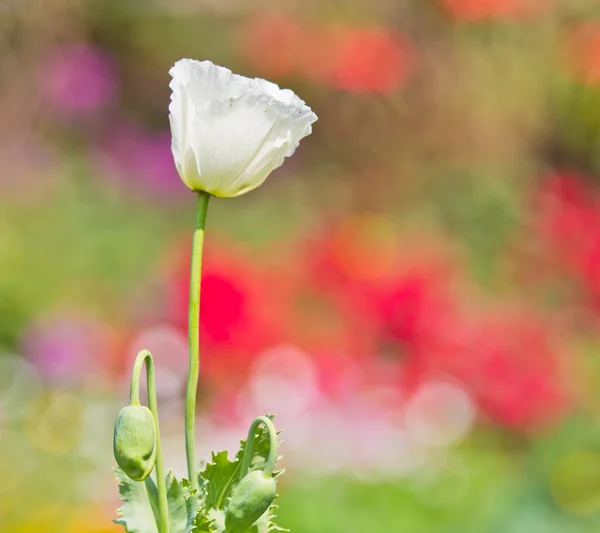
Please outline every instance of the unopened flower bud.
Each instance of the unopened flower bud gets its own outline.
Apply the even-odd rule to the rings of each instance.
[[[227,533],[240,533],[248,530],[269,508],[276,496],[276,483],[272,476],[261,471],[252,471],[244,477],[234,490],[227,508],[225,520],[225,524]]]
[[[143,481],[148,477],[154,466],[156,455],[156,429],[152,413],[147,407],[139,405],[129,405],[120,411],[115,422],[113,446],[115,459],[120,468],[134,481]]]

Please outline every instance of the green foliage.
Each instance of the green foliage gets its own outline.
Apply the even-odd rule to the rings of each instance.
[[[143,482],[137,482],[132,480],[120,469],[116,467],[115,471],[119,484],[119,490],[123,505],[117,512],[120,518],[114,522],[123,526],[128,533],[158,533],[157,519],[158,507],[158,493],[155,482],[149,477]],[[194,531],[203,531],[202,529],[196,529],[196,523],[203,524],[197,517],[202,508],[201,502],[197,496],[190,488],[187,479],[180,482],[169,472],[166,480],[170,525],[170,533],[190,533]]]
[[[237,482],[237,478],[239,474],[240,460],[229,461],[227,451],[212,454],[212,462],[206,465],[205,469],[201,474],[202,478],[206,481],[206,506],[212,509],[224,509],[227,502]]]
[[[192,489],[189,480],[178,481],[170,472],[166,479],[170,524],[170,533],[233,533],[225,529],[225,515],[232,493],[240,482],[239,474],[246,441],[241,441],[240,449],[234,458],[230,460],[226,451],[213,452],[212,459],[199,474],[199,491]],[[143,482],[132,481],[121,469],[115,469],[119,485],[119,491],[123,504],[117,512],[120,518],[114,521],[122,525],[128,533],[157,533],[158,495],[156,485],[151,476]],[[257,430],[249,471],[262,470],[269,452],[269,436],[267,430],[262,427]],[[286,531],[273,523],[275,504],[271,504],[268,510],[250,527],[242,531],[236,530],[235,533],[271,533],[279,531]],[[274,477],[279,476],[282,472],[275,472]]]
[[[120,497],[123,503],[121,507],[117,512],[119,519],[115,520],[115,523],[123,525],[125,529],[128,533],[157,533],[158,531],[155,518],[153,502],[156,490],[151,478],[147,478],[145,482],[136,482],[132,480],[119,468],[114,469],[119,485],[119,489]]]
[[[213,453],[211,463],[207,464],[200,474],[200,479],[204,482],[203,489],[208,515],[213,522],[211,531],[218,533],[225,531],[225,513],[230,499],[234,490],[240,482],[239,474],[246,442],[242,439],[240,449],[233,460],[229,459],[227,452]],[[254,443],[252,459],[249,466],[250,471],[263,470],[269,451],[269,437],[268,430],[262,426],[258,429]],[[275,504],[271,504],[267,512],[251,527],[245,531],[235,533],[268,533],[276,531],[284,531],[273,523]],[[278,477],[282,472],[274,472],[274,477]]]
[[[170,533],[190,533],[193,529],[192,525],[199,507],[195,500],[196,496],[188,492],[187,498],[184,492],[182,485],[169,473],[167,476],[167,497],[169,510],[170,524]]]

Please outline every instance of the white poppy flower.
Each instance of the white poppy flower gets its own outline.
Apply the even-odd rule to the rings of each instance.
[[[261,185],[272,171],[280,166],[285,158],[293,154],[301,139],[313,132],[311,124],[317,120],[315,113],[289,89],[281,89],[275,84],[258,78],[252,79],[233,74],[230,70],[207,61],[181,59],[170,69],[172,94],[169,108],[172,139],[172,150],[179,175],[190,189],[207,192],[218,197],[234,197],[245,193]]]

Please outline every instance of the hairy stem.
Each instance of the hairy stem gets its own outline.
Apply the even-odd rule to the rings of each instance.
[[[152,356],[148,350],[141,350],[136,357],[132,373],[130,391],[130,405],[140,405],[139,391],[141,371],[144,364],[146,368],[147,392],[148,396],[148,406],[153,416],[155,426],[156,438],[156,454],[155,471],[157,482],[159,513],[157,526],[159,533],[169,533],[169,515],[164,467],[160,434],[155,379],[154,364]]]
[[[186,392],[185,430],[186,450],[188,477],[194,490],[198,488],[198,481],[196,473],[195,446],[195,412],[200,360],[199,355],[199,328],[200,292],[202,257],[206,216],[210,196],[207,192],[199,191],[192,249],[190,280],[188,326],[189,358],[189,367]]]
[[[265,475],[270,476],[272,475],[277,459],[278,438],[276,429],[272,421],[268,417],[262,416],[255,419],[250,426],[244,450],[240,472],[240,480],[244,478],[248,471],[252,457],[253,447],[257,429],[261,423],[265,425],[269,433],[270,445],[268,457],[263,471]]]

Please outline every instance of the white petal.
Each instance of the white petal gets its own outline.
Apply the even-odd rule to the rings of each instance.
[[[232,74],[230,70],[205,61],[184,59],[177,62],[170,71],[172,78],[170,85],[172,91],[169,116],[172,134],[172,151],[177,169],[184,183],[193,190],[204,190],[217,196],[236,196],[259,186],[274,169],[281,165],[285,157],[293,154],[301,139],[312,132],[311,124],[318,118],[292,91],[262,79],[252,79]]]
[[[196,109],[213,100],[239,96],[245,92],[252,91],[254,87],[253,80],[234,74],[227,68],[215,65],[209,61],[197,61],[189,59],[183,59],[175,63],[169,72],[173,79],[169,85],[174,91],[182,88],[188,95]]]
[[[196,155],[197,171],[187,184],[191,188],[204,190],[216,196],[228,197],[240,195],[259,186],[274,169],[280,166],[292,147],[297,145],[300,139],[309,133],[306,127],[316,120],[316,115],[306,106],[286,106],[267,94],[250,94],[224,101],[220,100],[209,103],[205,108],[199,109],[195,118],[191,135],[191,144]]]
[[[189,59],[181,59],[168,71],[172,78],[170,85],[172,91],[169,116],[172,134],[172,149],[176,166],[180,175],[185,183],[184,170],[185,164],[184,159],[188,153],[191,122],[198,109],[206,105],[211,101],[223,98],[236,97],[246,92],[254,91],[253,80],[232,74],[229,69],[215,65],[209,61],[197,61]]]
[[[256,78],[253,80],[253,88],[258,93],[263,93],[271,96],[280,102],[287,105],[294,105],[296,106],[305,105],[305,102],[298,97],[294,92],[288,89],[280,89],[278,85],[272,82],[260,78]]]

